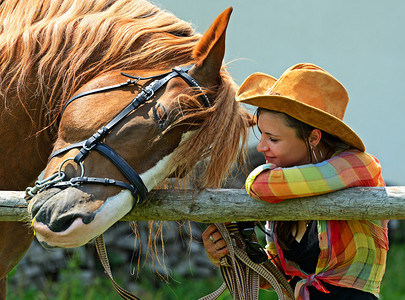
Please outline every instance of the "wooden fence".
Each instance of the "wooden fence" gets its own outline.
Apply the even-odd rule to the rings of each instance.
[[[156,190],[151,192],[146,202],[135,207],[122,221],[135,220],[165,220],[169,221],[180,220],[189,220],[206,223],[234,221],[261,220],[305,220],[314,219],[318,220],[337,219],[343,220],[364,219],[405,219],[405,186],[395,186],[393,187],[369,188],[361,187],[351,188],[319,196],[291,199],[276,204],[272,204],[250,198],[244,190],[230,189],[206,189],[201,191],[181,190]],[[0,191],[0,221],[29,221],[27,210],[27,204],[24,199],[25,192]]]

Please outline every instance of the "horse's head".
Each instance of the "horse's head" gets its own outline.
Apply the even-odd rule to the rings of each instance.
[[[221,69],[225,46],[225,32],[232,9],[230,8],[219,16],[195,46],[190,61],[193,65],[190,69],[184,67],[171,70],[132,70],[126,72],[143,78],[139,80],[132,78],[124,84],[119,84],[127,79],[118,72],[110,72],[92,80],[77,92],[79,96],[65,105],[59,125],[58,137],[50,160],[42,176],[49,181],[37,186],[40,191],[30,201],[29,208],[33,218],[33,226],[38,240],[45,246],[76,247],[86,243],[99,235],[130,211],[137,203],[144,200],[147,193],[166,178],[184,176],[197,161],[210,156],[210,162],[204,178],[208,184],[217,185],[237,156],[240,136],[244,137],[247,125],[247,115],[234,101],[235,86],[226,71]],[[109,85],[116,86],[110,90],[96,90]]]

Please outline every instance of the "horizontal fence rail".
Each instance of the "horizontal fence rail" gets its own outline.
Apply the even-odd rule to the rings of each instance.
[[[164,220],[169,221],[188,220],[205,223],[235,221],[260,220],[327,220],[398,219],[405,219],[405,186],[396,186],[392,187],[361,187],[351,188],[318,196],[291,199],[275,204],[255,200],[249,197],[243,189],[205,189],[201,191],[185,190],[155,190],[151,192],[146,202],[136,206],[131,212],[124,217],[122,221]],[[0,221],[30,221],[27,209],[27,204],[24,198],[26,192],[14,191],[0,191]]]

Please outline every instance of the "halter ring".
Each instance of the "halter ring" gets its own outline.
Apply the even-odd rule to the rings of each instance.
[[[70,157],[70,158],[65,159],[61,164],[58,171],[58,176],[61,176],[62,173],[65,173],[61,171],[62,167],[67,161],[72,160],[74,161],[74,157]],[[79,161],[81,162],[76,163],[80,166],[81,170],[81,174],[80,177],[83,177],[84,175],[84,171],[85,173],[83,162]]]

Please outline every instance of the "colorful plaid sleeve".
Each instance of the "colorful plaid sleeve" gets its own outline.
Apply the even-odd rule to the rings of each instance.
[[[381,175],[381,167],[379,161],[373,156],[355,149],[351,149],[340,153],[327,160],[320,163],[304,165],[288,168],[279,168],[273,169],[270,164],[261,165],[250,173],[246,181],[246,189],[248,194],[253,198],[273,203],[281,202],[285,199],[317,195],[355,186],[383,186],[384,184]]]

